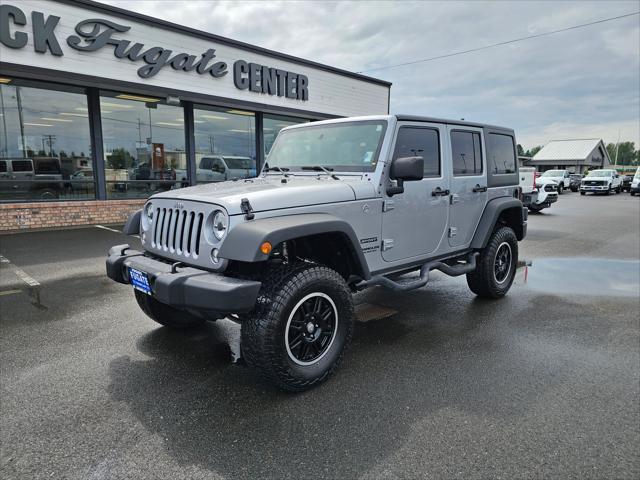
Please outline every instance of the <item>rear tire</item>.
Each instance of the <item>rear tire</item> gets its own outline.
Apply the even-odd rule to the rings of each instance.
[[[480,253],[475,270],[466,276],[468,285],[472,292],[481,297],[497,299],[503,297],[509,290],[513,282],[518,259],[518,243],[516,235],[510,227],[503,226],[497,228],[491,236],[487,245]]]
[[[336,369],[352,336],[353,330],[353,303],[351,293],[344,279],[335,271],[326,267],[307,263],[275,268],[263,281],[263,288],[258,297],[257,307],[242,324],[241,341],[243,355],[248,365],[256,370],[263,379],[286,391],[297,392],[311,388],[326,380]]]
[[[168,305],[161,303],[151,296],[137,290],[134,290],[136,301],[143,312],[153,320],[162,325],[172,329],[186,329],[195,327],[203,324],[207,321],[194,316],[186,312],[174,308]]]

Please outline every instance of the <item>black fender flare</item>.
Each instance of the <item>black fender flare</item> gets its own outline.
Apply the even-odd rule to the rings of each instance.
[[[311,213],[280,216],[254,220],[241,223],[230,230],[219,251],[219,256],[224,259],[248,262],[256,262],[265,261],[270,257],[261,252],[259,247],[266,241],[270,242],[274,247],[284,241],[325,233],[339,233],[344,235],[364,278],[370,278],[368,266],[355,232],[349,223],[332,215],[323,213]]]
[[[519,199],[512,197],[500,197],[490,200],[486,205],[470,246],[475,249],[480,249],[486,246],[497,222],[501,214],[507,210],[512,210],[517,220],[513,226],[518,240],[522,240],[526,234],[526,227],[527,211]]]
[[[136,235],[140,233],[140,223],[141,219],[142,209],[133,212],[129,214],[128,218],[123,228],[123,233],[127,235]]]

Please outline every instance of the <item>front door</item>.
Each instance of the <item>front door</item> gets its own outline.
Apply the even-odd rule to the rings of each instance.
[[[398,124],[392,159],[413,156],[422,156],[424,160],[424,178],[420,181],[408,181],[404,183],[404,192],[385,199],[382,226],[382,258],[390,262],[428,254],[436,250],[443,240],[447,224],[448,210],[448,182],[443,174],[442,163],[442,136],[446,134],[446,128],[440,124],[416,123],[407,122]]]
[[[452,169],[450,209],[448,234],[449,240],[449,245],[454,248],[467,246],[471,241],[486,204],[488,196],[487,189],[487,181],[482,128],[448,126],[447,129],[450,146]]]

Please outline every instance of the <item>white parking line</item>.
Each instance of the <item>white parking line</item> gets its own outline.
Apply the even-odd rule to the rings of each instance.
[[[1,255],[0,256],[0,263],[7,264],[10,269],[22,280],[30,287],[36,287],[40,286],[40,283],[21,269],[15,265],[11,263],[9,259]]]
[[[0,291],[0,296],[4,296],[9,295],[21,293],[23,291],[20,289],[14,289],[10,290]]]
[[[116,229],[115,229],[101,225],[94,225],[94,227],[112,232],[117,233],[123,234],[123,232]],[[131,235],[138,238],[139,238],[139,235]]]

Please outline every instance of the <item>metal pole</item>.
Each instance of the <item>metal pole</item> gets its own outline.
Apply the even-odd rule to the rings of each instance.
[[[18,111],[20,128],[23,158],[26,158],[26,150],[25,141],[24,128],[23,119],[22,104],[20,91],[20,87],[16,85],[16,96]]]

